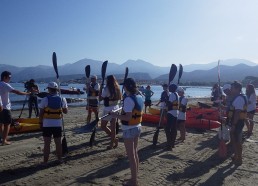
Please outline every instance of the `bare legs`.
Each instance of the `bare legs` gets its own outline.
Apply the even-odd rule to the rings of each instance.
[[[102,130],[104,130],[107,134],[107,135],[111,137],[110,147],[109,145],[108,149],[116,148],[118,144],[118,139],[116,137],[116,119],[114,118],[112,118],[110,122],[110,127],[107,126],[108,121],[104,120],[101,121],[101,126]]]
[[[7,145],[11,144],[8,140],[7,142],[7,138],[9,133],[10,128],[10,124],[1,124],[0,127],[0,129],[2,137],[2,145]]]
[[[51,137],[44,137],[44,163],[47,163],[49,158],[50,151]],[[57,158],[60,162],[62,158],[62,152],[61,137],[57,137],[59,138],[54,138],[55,145],[56,147],[56,152]]]
[[[247,132],[248,136],[251,136],[252,134],[253,129],[254,125],[253,119],[254,117],[254,115],[250,113],[247,113],[247,119],[249,119],[245,121],[247,128]]]

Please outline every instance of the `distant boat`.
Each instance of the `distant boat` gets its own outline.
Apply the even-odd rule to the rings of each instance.
[[[67,89],[59,89],[61,90],[61,94],[82,94],[86,93],[84,92],[79,89],[75,89],[71,90]]]

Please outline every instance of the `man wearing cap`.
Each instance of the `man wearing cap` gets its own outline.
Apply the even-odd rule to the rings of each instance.
[[[95,116],[95,118],[98,118],[98,103],[99,103],[98,99],[100,87],[98,83],[97,82],[97,76],[93,75],[92,77],[91,75],[91,81],[90,83],[86,83],[87,101],[86,111],[87,110],[88,110],[87,123],[90,123],[91,119],[91,113],[94,112]]]
[[[50,82],[47,87],[49,94],[48,96],[44,97],[41,101],[39,105],[40,110],[39,119],[43,134],[44,142],[44,159],[43,164],[47,164],[49,157],[51,140],[52,136],[53,136],[56,147],[56,153],[57,157],[60,162],[62,161],[62,147],[61,143],[62,127],[62,121],[63,113],[67,114],[68,110],[67,102],[65,98],[61,98],[57,93],[58,93],[58,87],[57,83],[53,82]]]
[[[30,96],[29,97],[28,103],[29,111],[29,117],[27,118],[31,118],[33,106],[34,106],[35,112],[36,117],[38,117],[39,112],[38,105],[38,99],[36,94],[40,92],[39,91],[38,85],[35,84],[35,80],[34,79],[30,79],[30,81],[28,81],[27,85],[29,85],[25,88],[27,88],[27,91],[31,92]]]
[[[1,73],[0,91],[0,95],[2,100],[3,107],[3,111],[1,112],[0,113],[0,130],[2,137],[2,145],[7,145],[11,144],[7,139],[12,121],[11,108],[11,103],[9,97],[9,92],[14,93],[18,95],[28,95],[31,93],[29,92],[22,92],[18,90],[15,90],[9,83],[11,78],[11,74],[9,71],[5,71]]]

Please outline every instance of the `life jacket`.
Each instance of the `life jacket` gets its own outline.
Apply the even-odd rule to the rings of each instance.
[[[128,121],[121,120],[121,123],[124,125],[136,125],[142,122],[143,106],[143,101],[142,96],[138,95],[130,95],[129,97],[134,101],[135,105],[132,111],[132,118]],[[125,115],[125,113],[122,109],[122,115]]]
[[[244,99],[245,103],[243,109],[240,113],[239,120],[245,120],[247,116],[247,99],[245,95],[241,94],[239,94],[239,95],[235,97],[232,101],[228,111],[228,121],[231,122],[232,122],[233,116],[234,118],[235,110],[235,109],[232,104],[236,98],[240,96]]]
[[[48,105],[45,109],[44,107],[44,113],[43,118],[50,119],[61,119],[62,117],[62,98],[60,96],[56,95],[51,95],[47,96],[48,101]]]
[[[99,96],[99,90],[94,90],[96,91],[89,90],[88,92],[88,96]],[[90,87],[94,89],[95,85],[97,85],[97,83],[93,84],[92,82],[90,85]]]
[[[184,97],[185,96],[181,96],[179,99],[179,111],[180,111],[184,113],[186,112],[186,105],[184,105],[181,103]]]
[[[179,102],[178,95],[176,93],[172,93],[176,96],[176,100],[175,100],[171,103],[169,100],[167,103],[168,107],[168,111],[173,110],[179,110]]]

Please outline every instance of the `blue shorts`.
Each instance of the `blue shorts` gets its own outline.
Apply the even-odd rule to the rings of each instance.
[[[123,131],[123,137],[124,139],[128,139],[132,138],[139,137],[141,133],[141,126],[137,126],[139,127],[136,127],[126,130]]]

